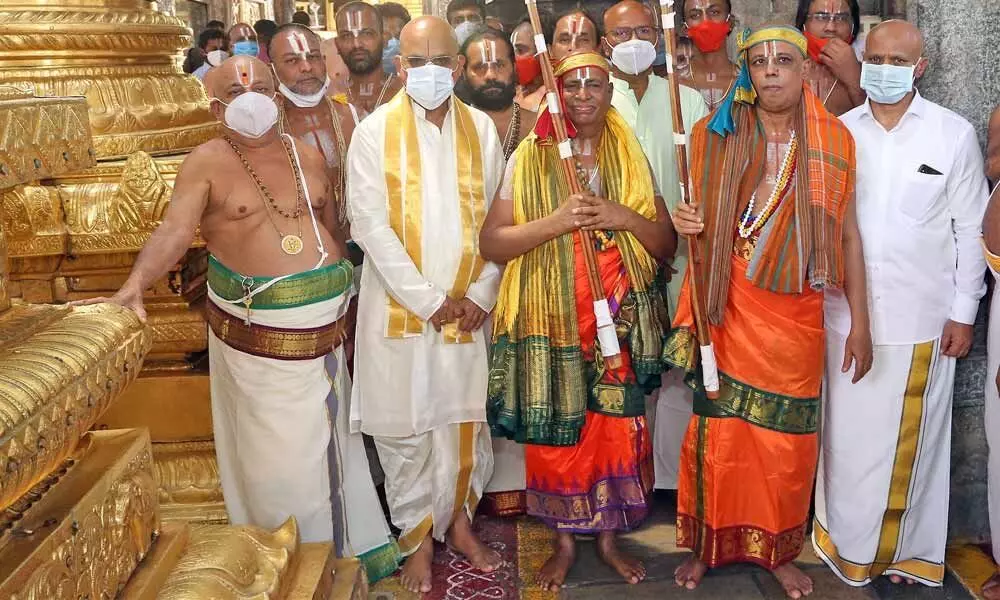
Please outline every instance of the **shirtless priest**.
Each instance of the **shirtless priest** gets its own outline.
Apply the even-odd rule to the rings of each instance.
[[[230,522],[275,528],[294,515],[304,542],[332,541],[344,523],[331,507],[331,473],[339,466],[328,461],[331,430],[326,408],[338,389],[343,369],[328,374],[325,357],[334,351],[342,367],[343,316],[351,294],[352,267],[341,255],[325,224],[337,221],[323,159],[314,149],[279,134],[272,71],[254,56],[234,56],[209,72],[205,84],[211,98],[210,109],[225,126],[221,136],[196,148],[183,162],[176,178],[171,202],[163,221],[144,246],[126,283],[110,300],[133,310],[144,320],[143,292],[183,257],[199,229],[209,251],[208,290],[209,355],[213,426],[219,470]]]
[[[358,116],[355,108],[331,96],[330,83],[318,35],[306,26],[292,23],[279,27],[269,42],[269,52],[279,87],[279,130],[316,149],[322,155],[333,190],[331,202],[336,208],[327,212],[338,216],[337,222],[330,224],[338,244],[349,235],[344,203],[346,194],[346,155]],[[338,556],[356,553],[365,565],[370,582],[374,582],[393,573],[398,566],[398,555],[378,499],[375,483],[382,484],[381,471],[374,453],[366,454],[366,445],[360,433],[351,433],[349,421],[350,378],[344,376],[345,388],[338,396],[341,402],[329,407],[334,429],[332,448],[340,458],[341,469],[334,474],[334,508],[342,514],[339,522],[346,523],[345,536],[336,539]],[[349,361],[354,327],[347,331],[344,347]],[[360,257],[352,257],[355,265],[355,283],[360,275]],[[354,302],[347,321],[353,323]]]
[[[352,418],[364,433],[373,436],[386,477],[386,493],[392,520],[402,531],[399,541],[401,553],[409,556],[403,568],[402,583],[412,592],[430,592],[433,539],[446,540],[478,570],[489,572],[500,566],[500,556],[476,539],[470,521],[493,469],[490,434],[486,423],[487,343],[483,325],[496,300],[500,269],[479,257],[479,230],[502,173],[503,156],[495,126],[487,115],[462,103],[451,91],[464,65],[453,29],[442,19],[428,16],[412,20],[401,31],[401,53],[395,60],[406,89],[364,120],[356,129],[348,154],[348,203],[353,237],[366,254],[358,304],[357,357],[352,402]]]

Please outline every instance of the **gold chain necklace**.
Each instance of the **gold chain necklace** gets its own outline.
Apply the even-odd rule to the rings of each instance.
[[[280,239],[280,246],[283,252],[290,255],[298,255],[303,249],[301,218],[304,199],[302,184],[295,169],[294,161],[290,147],[284,137],[280,138],[289,161],[296,187],[296,197],[295,210],[293,214],[289,214],[279,208],[271,194],[256,173],[245,156],[231,138],[227,136],[223,136],[242,163],[245,170],[252,180],[261,196],[265,200],[264,204],[271,224]],[[272,208],[283,217],[295,220],[297,225],[297,234],[284,234],[275,221]]]

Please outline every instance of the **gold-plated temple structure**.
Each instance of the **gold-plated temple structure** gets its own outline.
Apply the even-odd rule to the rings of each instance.
[[[214,457],[208,379],[205,369],[206,328],[201,311],[207,258],[200,242],[146,294],[147,323],[116,305],[67,306],[66,302],[111,295],[125,280],[138,253],[167,210],[178,168],[188,150],[218,134],[202,85],[179,70],[179,52],[190,44],[190,32],[179,19],[156,11],[156,3],[144,0],[4,0],[0,5],[0,197],[0,598],[43,600],[54,598],[352,598],[366,595],[367,578],[356,560],[336,560],[330,544],[301,544],[293,518],[274,531],[228,525]]]

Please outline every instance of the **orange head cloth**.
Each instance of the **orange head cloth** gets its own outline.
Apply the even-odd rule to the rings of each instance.
[[[563,88],[562,77],[567,74],[579,68],[592,67],[599,69],[608,74],[610,73],[608,62],[603,56],[594,52],[581,52],[568,55],[559,62],[554,68],[554,72],[557,87],[556,94],[560,107],[560,113],[565,116],[565,105],[562,98]],[[534,131],[539,141],[551,141],[555,136],[555,131],[547,105],[536,121]],[[565,119],[567,134],[570,138],[574,138],[577,132],[570,119]]]

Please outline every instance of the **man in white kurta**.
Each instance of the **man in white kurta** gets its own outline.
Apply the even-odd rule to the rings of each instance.
[[[494,125],[487,115],[463,104],[449,92],[461,66],[454,33],[442,19],[421,16],[403,28],[400,72],[407,89],[368,117],[356,129],[348,155],[348,198],[353,238],[365,252],[366,266],[361,279],[357,324],[352,419],[362,432],[373,436],[386,477],[386,492],[392,520],[401,530],[399,544],[402,555],[411,555],[403,569],[403,584],[412,591],[429,591],[433,539],[446,540],[479,569],[493,570],[500,557],[480,543],[471,532],[470,521],[493,467],[485,410],[487,383],[487,333],[481,328],[487,313],[494,308],[499,281],[499,267],[481,260],[478,250],[479,228],[498,185],[504,157]]]
[[[980,246],[981,223],[988,196],[982,157],[974,128],[962,117],[921,97],[911,84],[926,68],[919,32],[911,24],[890,21],[875,28],[868,38],[862,81],[870,100],[841,117],[855,138],[857,150],[857,216],[864,245],[874,349],[874,366],[863,381],[854,384],[843,362],[843,342],[851,327],[850,314],[842,295],[826,292],[827,362],[822,449],[818,473],[813,544],[818,554],[847,584],[860,586],[883,574],[898,584],[904,580],[937,587],[943,581],[949,495],[951,420],[955,362],[969,351],[978,304],[985,292],[985,264]],[[895,75],[875,66],[912,69],[895,89],[885,83]]]
[[[655,45],[659,28],[647,6],[633,0],[622,0],[603,13],[605,35],[601,47],[612,63],[613,106],[632,128],[650,164],[656,185],[671,214],[681,199],[676,162],[674,138],[668,133],[673,131],[672,105],[668,80],[652,74],[652,63],[633,63],[631,54],[613,50],[618,45]],[[654,468],[654,488],[676,490],[681,446],[692,412],[693,392],[683,383],[683,371],[674,369],[662,375],[662,387],[648,397],[646,414],[653,432]],[[709,113],[699,92],[685,86],[680,86],[681,112],[686,132],[691,132],[695,123]],[[682,281],[687,264],[687,244],[682,242],[669,266],[677,274],[668,281],[668,309],[671,316],[675,314]]]

